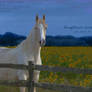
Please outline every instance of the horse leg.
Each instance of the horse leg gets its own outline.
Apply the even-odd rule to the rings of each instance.
[[[34,71],[34,76],[33,80],[36,82],[38,82],[39,78],[40,71]],[[36,87],[34,87],[34,92],[36,92]]]
[[[20,92],[26,92],[26,88],[24,87],[20,87]],[[18,78],[21,80],[27,80],[26,76],[24,74],[22,78]]]
[[[22,87],[24,88],[20,87],[20,92],[26,92],[26,88]]]
[[[26,74],[22,71],[20,70],[18,73],[18,79],[21,80],[27,80],[27,78]],[[20,87],[20,92],[26,92],[26,88],[24,87]]]

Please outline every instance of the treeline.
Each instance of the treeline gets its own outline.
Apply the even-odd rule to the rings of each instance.
[[[21,36],[14,33],[8,32],[7,31],[4,35],[0,35],[0,46],[16,46],[22,42],[22,41],[26,39],[26,37],[25,36]]]
[[[92,37],[91,36],[89,37],[90,36],[86,37],[82,37],[78,38],[73,36],[47,36],[46,39],[46,46],[92,46]],[[22,42],[22,41],[26,39],[26,37],[24,36],[18,35],[14,33],[8,32],[7,31],[4,35],[0,35],[0,46],[16,46]]]
[[[47,36],[47,41],[46,45],[49,46],[92,46],[92,37],[91,36],[89,37],[90,36],[86,37],[79,37],[79,38],[72,36]]]

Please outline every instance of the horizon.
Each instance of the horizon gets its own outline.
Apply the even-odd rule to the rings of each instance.
[[[57,35],[62,35],[60,36],[67,35],[71,35],[76,37],[87,36],[92,36],[92,20],[91,22],[92,14],[92,1],[90,0],[87,1],[85,0],[84,1],[80,0],[73,1],[73,0],[68,1],[62,0],[53,0],[55,1],[49,0],[38,0],[40,1],[34,0],[26,0],[28,1],[22,0],[18,0],[10,2],[12,1],[10,0],[0,0],[0,14],[1,12],[0,19],[1,23],[0,24],[0,33],[3,34],[6,32],[11,32],[16,33],[20,35],[24,35],[27,36],[30,32],[35,23],[35,16],[38,12],[40,19],[44,13],[46,16],[46,21],[48,25],[47,34],[48,35],[56,36]]]
[[[75,38],[88,37],[92,37],[92,36],[82,36],[78,37],[71,35],[47,35],[45,36],[56,37],[69,37],[70,36]],[[0,36],[2,36],[8,33],[20,36],[28,37],[25,35],[19,34],[12,32],[6,32],[2,34],[0,34]]]

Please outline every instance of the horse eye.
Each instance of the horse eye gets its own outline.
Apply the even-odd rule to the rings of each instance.
[[[45,26],[45,30],[46,29],[49,27]]]
[[[49,28],[48,27],[47,23],[46,25],[45,23],[45,29]]]
[[[47,27],[44,28],[47,29]]]

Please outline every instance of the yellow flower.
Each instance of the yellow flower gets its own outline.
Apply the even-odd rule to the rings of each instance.
[[[76,62],[81,63],[81,59],[77,59],[79,60]]]
[[[89,79],[90,77],[90,75],[86,75],[86,78]]]
[[[60,78],[60,81],[63,82],[64,82],[64,78]]]
[[[90,80],[86,79],[85,78],[83,85],[85,88],[90,82]]]
[[[62,60],[59,62],[63,63],[66,61]]]
[[[83,84],[81,80],[80,82],[80,86],[83,86]]]
[[[78,82],[76,81],[72,83],[76,86],[78,85]]]
[[[72,62],[73,61],[72,57],[68,59],[70,60],[68,61]]]
[[[90,80],[92,80],[92,75],[90,75]]]
[[[74,68],[75,66],[75,64],[69,64],[69,67]]]

